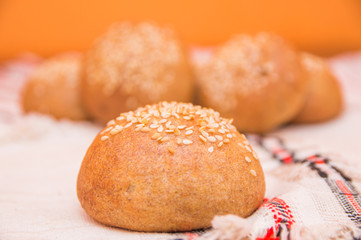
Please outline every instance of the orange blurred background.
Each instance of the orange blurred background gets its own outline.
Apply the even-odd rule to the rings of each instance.
[[[87,49],[96,37],[104,31],[112,23],[116,21],[133,20],[131,21],[152,20],[162,24],[168,24],[174,27],[185,42],[190,45],[212,45],[220,43],[226,40],[232,35],[238,33],[254,33],[260,31],[272,31],[285,37],[300,49],[327,56],[343,52],[361,49],[361,0],[316,0],[310,1],[268,0],[234,0],[212,1],[201,0],[195,1],[186,0],[182,1],[156,0],[151,1],[143,0],[120,1],[116,0],[89,1],[63,0],[0,0],[0,59],[10,58],[25,51],[47,56],[63,51]]]

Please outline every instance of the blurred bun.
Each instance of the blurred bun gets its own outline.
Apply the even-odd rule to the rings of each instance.
[[[162,28],[156,25],[149,23],[142,23],[134,25],[127,23],[113,25],[104,35],[98,39],[86,55],[84,66],[84,79],[82,85],[82,95],[85,106],[93,118],[101,122],[105,123],[116,116],[121,112],[133,110],[146,104],[155,103],[161,100],[191,101],[193,93],[193,81],[186,53],[176,35],[169,28]]]
[[[240,131],[261,133],[269,131],[293,119],[300,110],[304,101],[307,85],[307,79],[304,79],[298,53],[288,43],[281,38],[275,35],[267,33],[261,33],[254,36],[242,35],[238,35],[227,42],[216,51],[208,63],[197,68],[198,87],[200,91],[199,98],[201,104],[205,106],[213,108],[218,111],[224,116],[234,118],[234,124]]]
[[[22,101],[23,108],[25,112],[30,112],[32,111],[51,115],[57,118],[67,118],[75,120],[83,120],[87,118],[87,116],[81,104],[79,91],[81,68],[81,55],[76,53],[69,53],[56,56],[45,61],[35,68],[35,69],[30,76],[23,92]]]
[[[292,122],[298,123],[311,123],[325,121],[330,119],[340,114],[343,105],[341,89],[337,80],[331,72],[326,62],[321,58],[304,52],[301,56],[302,65],[305,72],[305,77],[308,78],[309,86],[306,99],[302,109]]]
[[[265,192],[265,182],[263,172],[258,159],[244,135],[239,133],[229,120],[221,117],[215,111],[190,104],[162,102],[154,105],[148,105],[133,112],[124,113],[108,123],[107,127],[97,135],[84,157],[78,176],[77,187],[78,198],[82,206],[91,217],[104,224],[139,231],[154,231],[158,232],[185,231],[210,227],[214,215],[233,214],[247,218],[262,202]]]

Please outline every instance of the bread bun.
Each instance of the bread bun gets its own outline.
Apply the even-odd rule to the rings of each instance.
[[[86,54],[84,66],[84,80],[82,86],[82,94],[84,103],[91,116],[97,120],[104,123],[115,117],[121,112],[132,110],[144,105],[165,100],[184,101],[191,101],[193,93],[193,79],[191,74],[187,56],[180,42],[172,31],[167,28],[162,28],[156,25],[149,23],[142,23],[134,25],[127,23],[113,25],[103,36],[97,40],[92,48]]]
[[[81,104],[79,91],[81,68],[81,55],[76,53],[69,53],[56,56],[45,61],[35,68],[33,72],[32,72],[24,89],[22,99],[22,105],[25,112],[30,112],[32,111],[51,115],[57,118],[67,118],[75,120],[83,120],[87,118],[87,116]]]
[[[269,131],[293,119],[300,109],[304,101],[307,84],[306,80],[302,75],[302,71],[298,53],[286,42],[281,38],[275,35],[267,33],[260,33],[254,36],[242,35],[234,37],[218,49],[208,63],[197,69],[197,75],[200,92],[199,97],[200,103],[205,106],[213,108],[225,116],[234,118],[234,124],[240,131],[261,133]]]
[[[305,102],[301,110],[292,122],[299,123],[314,123],[328,120],[340,114],[343,105],[341,89],[337,80],[331,72],[326,62],[321,58],[304,52],[301,56],[302,65],[305,72],[305,77],[308,78],[309,86]]]
[[[190,104],[162,102],[154,105],[148,105],[133,112],[124,113],[108,123],[107,127],[98,134],[86,153],[79,172],[77,183],[78,198],[82,206],[91,217],[104,224],[139,231],[154,231],[158,232],[185,231],[210,227],[214,215],[233,214],[246,218],[261,204],[265,193],[265,181],[260,163],[244,135],[239,133],[229,120],[222,118],[215,111]]]

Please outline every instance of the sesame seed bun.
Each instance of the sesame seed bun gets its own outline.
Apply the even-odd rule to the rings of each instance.
[[[321,58],[304,52],[301,56],[301,60],[304,71],[306,72],[305,77],[308,78],[309,84],[306,101],[305,102],[302,109],[294,119],[293,122],[298,123],[312,123],[325,121],[333,118],[340,114],[342,110],[343,103],[341,90],[338,81],[331,72],[329,67],[325,61]]]
[[[81,71],[81,63],[82,55],[75,53],[69,53],[56,56],[45,61],[35,68],[29,77],[28,81],[23,91],[22,100],[22,104],[24,112],[30,112],[32,111],[51,115],[57,118],[67,118],[75,120],[85,120],[87,116],[82,106],[80,98],[79,90]]]
[[[132,230],[158,232],[185,231],[210,227],[212,218],[217,215],[232,214],[247,217],[261,205],[265,192],[265,182],[263,172],[257,156],[244,135],[239,133],[229,119],[224,119],[215,111],[190,104],[171,102],[162,102],[154,105],[148,105],[133,112],[124,113],[110,122],[96,137],[86,153],[79,172],[77,184],[78,199],[86,212],[96,220],[104,224]]]
[[[218,111],[224,116],[234,118],[234,124],[240,131],[261,133],[269,131],[276,128],[281,125],[290,121],[301,109],[306,93],[307,82],[303,75],[299,58],[299,54],[282,38],[269,33],[260,33],[254,36],[242,35],[236,36],[217,49],[208,63],[197,68],[197,73],[199,92],[199,100],[201,105],[213,108]]]
[[[171,29],[163,28],[151,23],[146,22],[133,25],[129,23],[115,24],[103,35],[97,40],[91,49],[87,52],[84,63],[84,78],[82,84],[82,95],[85,106],[93,118],[100,122],[105,123],[122,112],[136,109],[138,107],[161,101],[191,101],[193,96],[193,78],[191,73],[187,55],[180,41]]]

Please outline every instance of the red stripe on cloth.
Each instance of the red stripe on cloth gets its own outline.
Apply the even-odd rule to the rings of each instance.
[[[348,199],[354,208],[358,213],[359,214],[361,214],[361,208],[355,199],[353,195],[349,190],[343,183],[342,180],[336,180],[336,184],[345,195]]]
[[[189,237],[188,238],[187,240],[193,240],[199,237],[199,235],[192,233],[187,233],[185,234]]]

